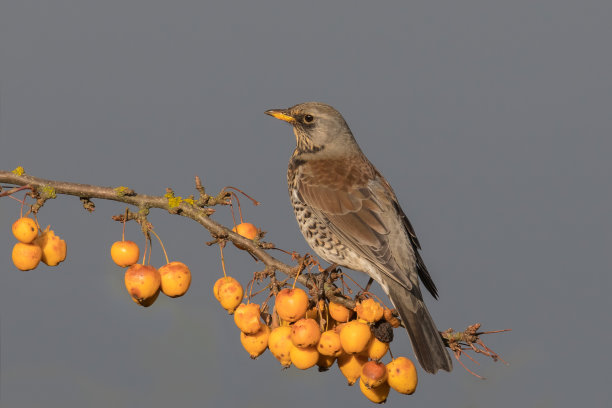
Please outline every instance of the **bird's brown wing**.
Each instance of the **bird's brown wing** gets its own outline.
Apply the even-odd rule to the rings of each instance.
[[[386,181],[370,163],[358,160],[331,161],[327,160],[310,160],[301,166],[297,182],[299,198],[312,208],[327,224],[333,234],[354,251],[376,265],[381,272],[421,298],[416,282],[420,258],[418,254],[418,242],[411,227],[400,208],[393,192]]]

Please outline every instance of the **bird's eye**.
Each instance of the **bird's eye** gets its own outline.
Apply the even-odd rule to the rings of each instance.
[[[314,117],[312,115],[308,114],[307,113],[304,117],[304,123],[312,123],[314,121]]]

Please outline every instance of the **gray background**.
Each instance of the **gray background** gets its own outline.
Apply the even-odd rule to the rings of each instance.
[[[287,249],[307,251],[289,207],[284,170],[295,141],[288,126],[262,114],[266,110],[313,99],[330,103],[343,113],[361,146],[394,187],[424,246],[423,256],[442,294],[440,300],[426,299],[440,329],[481,321],[486,329],[513,328],[513,333],[488,337],[488,344],[512,364],[508,367],[485,360],[475,369],[489,379],[480,382],[457,365],[452,374],[422,375],[415,396],[390,395],[390,406],[531,407],[605,406],[609,403],[611,246],[612,54],[611,1],[535,1],[303,2],[296,6],[286,2],[122,1],[46,1],[2,0],[0,7],[0,168],[10,170],[22,164],[31,175],[100,185],[127,185],[142,193],[162,194],[168,185],[184,196],[192,192],[194,175],[200,175],[211,193],[227,185],[239,186],[263,202],[259,208],[244,204],[246,218],[269,231],[268,239]],[[173,258],[187,263],[194,273],[192,288],[184,298],[173,300],[161,296],[150,309],[136,307],[124,291],[122,272],[108,257],[109,244],[120,238],[120,226],[109,219],[125,207],[98,201],[95,215],[86,214],[75,197],[48,202],[39,217],[68,241],[68,260],[58,268],[41,267],[31,272],[18,272],[9,261],[13,241],[9,227],[20,211],[14,200],[0,199],[0,328],[1,352],[0,401],[3,407],[266,406],[370,406],[358,389],[348,388],[339,372],[282,370],[269,353],[252,362],[240,346],[238,330],[212,296],[211,287],[221,273],[218,250],[203,245],[210,235],[193,222],[154,210],[151,219]],[[229,273],[245,282],[260,268],[244,252],[227,249]],[[412,355],[405,335],[398,332],[394,353]],[[230,225],[228,210],[221,207],[215,219]],[[128,238],[143,243],[136,226],[129,225]],[[162,254],[156,246],[152,262],[161,266]]]

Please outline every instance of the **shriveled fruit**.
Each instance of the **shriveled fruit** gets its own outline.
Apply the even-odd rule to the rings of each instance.
[[[191,273],[189,268],[184,263],[176,261],[173,261],[159,268],[159,272],[161,277],[161,291],[167,296],[174,298],[184,295],[190,287],[191,279]]]
[[[369,358],[373,360],[378,360],[382,359],[389,349],[389,343],[382,342],[373,336],[366,348],[367,353]]]
[[[294,322],[304,317],[308,308],[308,297],[305,291],[299,288],[290,289],[286,287],[277,293],[275,303],[275,307],[278,314],[281,319],[288,322]]]
[[[15,266],[19,269],[23,271],[31,270],[37,267],[41,259],[42,255],[42,251],[40,247],[34,244],[27,244],[19,242],[14,245],[12,252],[12,259]]]
[[[110,251],[111,257],[118,266],[123,267],[127,267],[135,264],[139,259],[139,247],[135,242],[131,241],[117,241],[112,244]]]
[[[238,283],[238,281],[232,277],[228,276],[226,276],[217,280],[214,285],[213,290],[214,295],[217,300],[220,301],[219,292],[219,288],[220,288],[222,284],[229,282],[234,282]]]
[[[314,319],[301,319],[292,324],[291,340],[295,346],[304,348],[305,347],[316,346],[321,336],[319,325]]]
[[[375,322],[383,318],[383,314],[384,310],[382,306],[372,298],[368,298],[360,302],[356,305],[355,309],[359,318],[371,323]]]
[[[291,361],[296,368],[303,370],[313,367],[317,362],[319,358],[319,354],[316,347],[301,347],[293,346],[290,351],[290,355]]]
[[[319,371],[327,371],[333,365],[336,360],[336,358],[337,357],[324,355],[319,353],[319,357],[317,363],[318,368],[319,366]]]
[[[139,300],[133,296],[131,297],[133,301],[141,306],[146,307],[148,307],[152,305],[156,300],[157,299],[160,292],[160,289],[158,289],[153,296],[152,296],[148,298]]]
[[[22,217],[15,221],[12,226],[12,232],[15,237],[19,242],[27,244],[31,243],[38,235],[38,227],[36,223],[33,219],[26,217]]]
[[[47,227],[43,233],[35,239],[33,243],[39,246],[42,251],[42,261],[49,266],[55,266],[65,260],[67,251],[66,242],[59,237],[55,235],[54,231]]]
[[[380,341],[385,343],[389,343],[393,340],[394,336],[393,331],[393,325],[389,321],[385,320],[380,320],[371,327],[372,331],[372,335]]]
[[[321,355],[330,356],[336,357],[342,354],[342,349],[339,334],[334,330],[327,330],[321,334],[321,336],[317,345],[317,349]]]
[[[329,302],[329,312],[332,318],[338,322],[344,323],[349,321],[351,317],[352,311],[342,305],[338,304],[339,303]]]
[[[417,371],[412,361],[405,357],[398,357],[387,364],[388,379],[387,380],[390,386],[399,393],[406,394],[410,394],[414,393],[418,383]]]
[[[362,352],[368,344],[372,335],[368,325],[357,320],[353,320],[345,324],[340,331],[340,338],[343,351],[349,354],[358,353]]]
[[[261,323],[260,318],[260,306],[255,303],[250,303],[248,304],[240,304],[236,309],[234,313],[234,319],[235,323],[240,330],[244,333],[249,334],[253,334],[259,331]]]
[[[338,366],[348,382],[348,385],[352,386],[357,380],[361,375],[361,371],[363,366],[367,361],[367,357],[359,354],[350,354],[342,353],[337,359]]]
[[[390,386],[386,381],[379,386],[374,388],[369,388],[365,385],[363,381],[360,381],[360,389],[365,396],[371,401],[378,404],[384,403],[386,400],[390,390]]]
[[[133,297],[140,301],[152,297],[157,292],[160,287],[161,281],[160,275],[157,269],[150,265],[134,264],[126,270],[124,279],[127,291]]]
[[[285,367],[289,367],[291,364],[290,352],[292,347],[294,347],[291,341],[291,326],[279,326],[272,330],[269,336],[268,345],[270,351],[279,362]]]
[[[379,386],[387,380],[387,371],[386,366],[382,363],[375,361],[371,360],[371,361],[366,362],[362,368],[362,370],[360,378],[362,383],[368,388],[374,388]]]
[[[254,359],[260,355],[267,349],[270,332],[270,328],[261,321],[259,330],[251,334],[247,334],[243,332],[240,333],[241,342],[246,351],[249,352],[251,358]]]
[[[244,293],[242,286],[239,282],[234,279],[221,284],[218,288],[218,293],[219,301],[222,307],[227,310],[229,314],[232,314],[236,308],[242,301]]]

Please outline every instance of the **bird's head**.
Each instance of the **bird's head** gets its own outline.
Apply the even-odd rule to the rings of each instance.
[[[324,156],[339,154],[344,155],[360,151],[349,128],[341,114],[331,106],[317,102],[307,102],[285,109],[273,109],[264,113],[292,124],[296,140],[297,148],[300,153],[306,153],[325,152]]]

